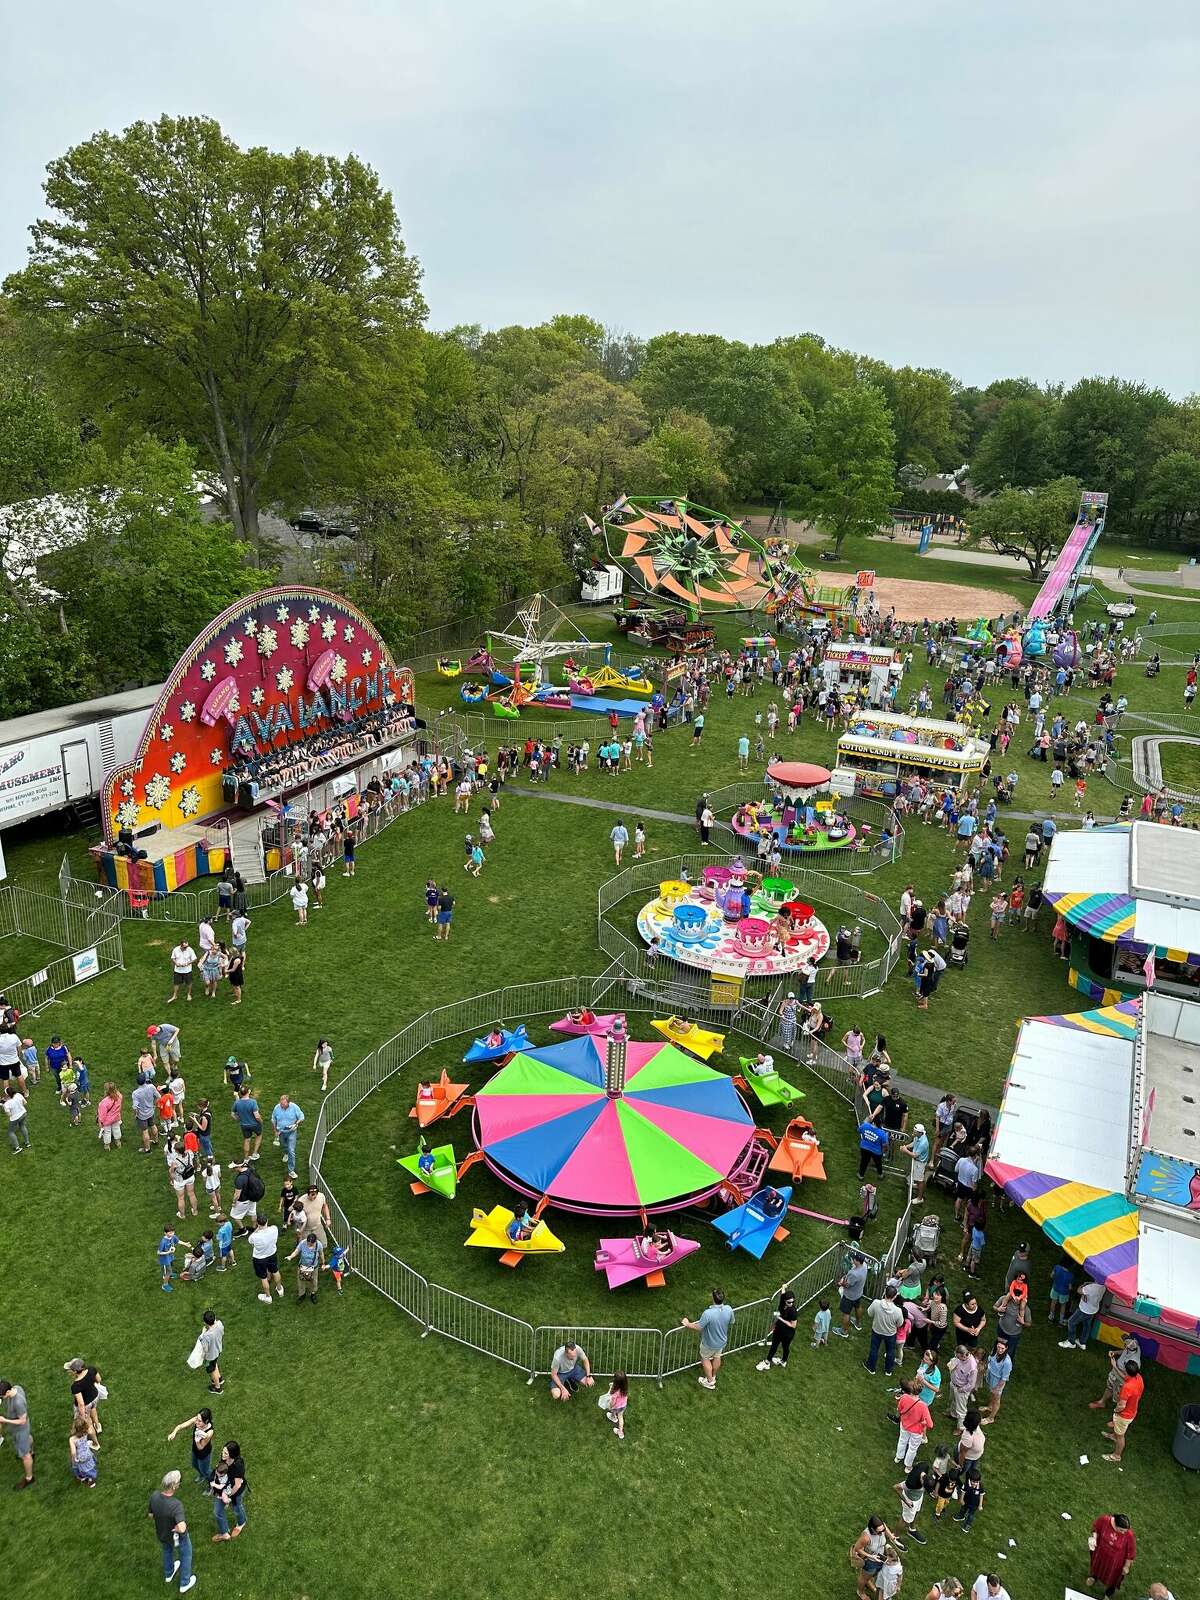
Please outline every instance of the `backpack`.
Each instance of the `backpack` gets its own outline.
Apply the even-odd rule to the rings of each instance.
[[[247,1201],[256,1202],[262,1199],[265,1194],[265,1187],[259,1173],[253,1168],[247,1168],[246,1179],[242,1191],[242,1198]]]

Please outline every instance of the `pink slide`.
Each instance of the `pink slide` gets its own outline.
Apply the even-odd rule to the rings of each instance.
[[[1081,520],[1074,528],[1058,554],[1028,613],[1028,621],[1046,618],[1051,615],[1067,587],[1086,560],[1099,536],[1099,525]]]

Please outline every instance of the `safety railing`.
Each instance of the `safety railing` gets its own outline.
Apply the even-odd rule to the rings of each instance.
[[[894,809],[885,803],[856,796],[838,801],[838,809],[858,825],[860,836],[864,825],[875,838],[862,847],[823,851],[820,858],[821,872],[857,876],[864,876],[897,861],[903,854],[905,839],[904,829]],[[735,782],[707,794],[709,807],[731,832],[734,849],[753,850],[756,840],[741,838],[724,819],[733,817],[742,806],[767,799],[770,789],[764,780]],[[784,851],[781,872],[790,875],[791,864],[801,858]],[[879,843],[886,832],[888,843]]]
[[[548,1371],[555,1350],[570,1337],[585,1346],[594,1373],[605,1377],[617,1371],[658,1381],[697,1364],[693,1330],[615,1327],[575,1324],[535,1325],[442,1285],[432,1282],[350,1222],[322,1171],[331,1135],[364,1101],[422,1051],[446,1039],[473,1032],[497,1020],[511,1021],[597,1003],[617,985],[628,987],[628,978],[611,970],[597,977],[572,976],[508,986],[427,1011],[357,1064],[325,1097],[315,1127],[309,1155],[309,1180],[318,1184],[330,1209],[333,1237],[350,1246],[350,1269],[422,1328],[422,1336],[434,1333],[525,1373],[529,1382]],[[845,1250],[841,1243],[832,1245],[788,1280],[801,1307],[835,1285],[844,1267]],[[770,1334],[774,1300],[767,1296],[736,1308],[736,1335],[730,1354],[763,1343]]]
[[[93,897],[87,905],[72,904],[17,882],[0,886],[0,938],[20,934],[67,953],[53,956],[31,974],[3,985],[6,1001],[23,1015],[32,1015],[69,990],[104,973],[124,967],[120,920]]]

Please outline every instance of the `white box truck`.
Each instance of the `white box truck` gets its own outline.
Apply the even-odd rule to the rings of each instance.
[[[600,604],[618,599],[623,591],[623,571],[616,565],[602,565],[595,567],[583,577],[581,585],[581,602],[589,604]]]

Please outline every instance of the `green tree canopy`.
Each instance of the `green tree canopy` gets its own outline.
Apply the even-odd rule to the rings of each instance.
[[[44,189],[52,215],[35,223],[29,264],[5,286],[18,306],[53,329],[88,411],[121,441],[149,430],[190,443],[220,485],[237,536],[255,541],[259,507],[295,483],[301,459],[336,456],[344,441],[369,428],[381,439],[407,424],[413,400],[415,331],[424,316],[417,265],[405,252],[392,200],[370,168],[358,160],[240,148],[210,118],[161,118],[115,135],[101,132],[50,164]]]
[[[985,494],[1011,487],[1030,487],[1043,481],[1047,474],[1051,443],[1049,419],[1045,405],[1038,399],[1027,396],[1016,396],[1005,401],[984,433],[971,462],[970,481]]]
[[[884,395],[874,384],[860,383],[836,393],[827,403],[817,421],[811,451],[806,464],[807,485],[801,499],[805,513],[832,537],[836,554],[849,533],[868,534],[875,532],[886,517],[893,496],[895,440]]]
[[[1000,553],[1027,561],[1032,579],[1043,577],[1051,558],[1070,533],[1079,504],[1080,484],[1076,478],[1060,477],[1031,491],[1009,488],[974,508],[970,515],[971,535]]]

